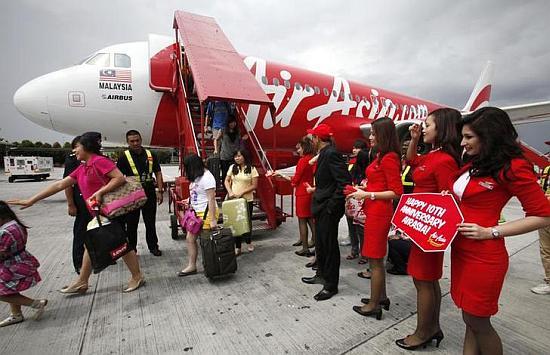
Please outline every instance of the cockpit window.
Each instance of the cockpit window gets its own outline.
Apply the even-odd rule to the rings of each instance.
[[[130,68],[131,66],[131,59],[128,55],[119,53],[115,53],[114,56],[114,66],[117,67],[126,68]]]
[[[97,54],[93,56],[87,61],[86,60],[86,64],[90,65],[94,65],[102,67],[106,67],[110,66],[110,57],[109,53],[97,53]]]

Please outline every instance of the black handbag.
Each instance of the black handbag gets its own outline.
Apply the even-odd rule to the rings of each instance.
[[[90,257],[94,275],[97,274],[109,266],[116,264],[116,260],[123,256],[130,251],[125,231],[121,224],[116,220],[109,220],[109,223],[103,223],[97,213],[95,217],[98,222],[99,226],[95,228],[87,230],[84,236],[84,243]]]

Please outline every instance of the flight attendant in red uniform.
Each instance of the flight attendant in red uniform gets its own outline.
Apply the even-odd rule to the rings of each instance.
[[[508,267],[509,259],[503,238],[523,234],[550,225],[550,204],[539,186],[531,164],[522,155],[517,133],[505,111],[493,107],[485,107],[463,117],[462,140],[461,144],[465,150],[467,163],[457,174],[451,185],[464,217],[465,222],[458,226],[459,234],[453,242],[451,253],[451,293],[453,301],[461,310],[466,327],[463,354],[502,354],[502,344],[500,338],[491,324],[490,317],[498,312],[498,301]],[[526,213],[526,217],[498,225],[499,216],[502,209],[513,195],[517,197]]]
[[[442,108],[434,111],[427,117],[423,134],[425,143],[430,144],[434,149],[424,155],[417,155],[417,148],[421,133],[420,125],[415,124],[410,127],[411,140],[407,152],[407,161],[413,170],[412,177],[415,186],[413,193],[437,193],[448,189],[449,179],[458,171],[460,160],[460,140],[459,136],[461,115],[457,110],[449,108]],[[416,244],[412,244],[408,262],[408,274],[412,276],[417,292],[417,326],[415,332],[405,338],[395,341],[398,346],[405,349],[413,350],[430,342],[435,339],[438,346],[443,337],[440,327],[439,319],[441,300],[441,291],[438,279],[442,278],[444,252],[438,252],[425,253]]]
[[[384,117],[373,122],[370,138],[371,146],[375,147],[378,153],[371,164],[366,169],[367,186],[365,191],[359,189],[347,197],[365,200],[363,207],[366,217],[362,254],[368,258],[371,271],[371,296],[369,300],[363,299],[367,303],[362,306],[354,306],[353,310],[364,316],[373,316],[380,320],[382,315],[381,303],[387,310],[389,306],[389,301],[386,294],[385,275],[383,260],[387,252],[388,237],[393,211],[392,200],[396,199],[403,193],[400,171],[401,167],[400,156],[401,151],[394,123],[391,119]]]
[[[297,145],[297,151],[301,158],[299,160],[296,166],[295,175],[291,178],[276,171],[274,175],[289,180],[295,189],[295,205],[296,215],[298,218],[300,238],[300,243],[296,244],[302,246],[302,250],[294,252],[300,256],[305,256],[309,257],[315,254],[309,251],[308,238],[308,225],[312,232],[313,241],[315,237],[315,227],[311,210],[312,193],[307,191],[307,186],[313,186],[314,166],[309,163],[313,157],[314,147],[312,140],[308,137],[304,136]]]

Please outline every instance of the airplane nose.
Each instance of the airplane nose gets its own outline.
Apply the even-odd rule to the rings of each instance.
[[[48,109],[48,99],[47,92],[41,82],[41,78],[37,78],[21,86],[15,93],[13,98],[14,104],[17,109],[24,117],[41,126],[50,129],[54,129]]]

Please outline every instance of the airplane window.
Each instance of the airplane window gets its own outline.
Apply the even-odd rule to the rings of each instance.
[[[279,84],[279,80],[277,78],[273,78],[273,85],[278,86]]]
[[[261,80],[263,84],[267,85],[268,83],[267,77],[266,76],[262,76]]]
[[[355,100],[356,98],[356,102],[360,102],[361,100],[360,96],[358,95],[356,95]]]
[[[320,94],[320,90],[319,87],[315,86],[314,88],[315,94],[319,95]]]
[[[90,59],[93,55],[94,54],[90,55],[87,56],[83,59],[79,61],[76,65],[80,65],[83,64],[89,60],[87,59]]]
[[[305,89],[307,92],[311,92],[312,90],[311,86],[308,84],[305,85]]]
[[[339,94],[335,91],[337,90],[333,90],[332,92],[332,96],[337,97],[338,95]]]
[[[295,85],[295,89],[298,90],[302,90],[302,87],[300,83],[298,82],[296,82]]]
[[[329,96],[329,92],[327,88],[323,88],[323,92],[325,96]]]
[[[115,53],[114,56],[114,67],[130,68],[131,66],[131,59],[128,55],[119,53]]]
[[[110,66],[110,57],[109,53],[98,53],[90,58],[86,63],[86,64],[90,65],[94,65],[102,67],[106,67]]]
[[[349,94],[349,98],[352,102],[353,100],[353,96],[350,92]]]
[[[290,89],[291,85],[289,80],[284,80],[284,86],[288,89]]]
[[[345,94],[344,93],[342,90],[340,93],[340,98],[343,99],[344,99]]]

